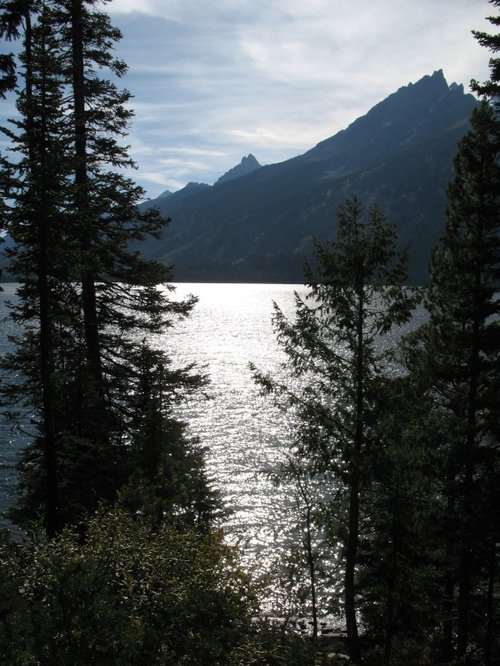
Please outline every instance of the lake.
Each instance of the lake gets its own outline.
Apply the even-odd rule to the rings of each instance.
[[[280,364],[285,358],[276,341],[272,324],[273,302],[277,303],[285,314],[294,317],[294,290],[304,295],[307,289],[302,285],[256,284],[183,284],[176,285],[176,299],[192,294],[200,298],[191,316],[156,338],[155,344],[165,349],[177,367],[196,362],[209,376],[208,398],[200,394],[192,396],[177,411],[177,415],[189,424],[189,430],[207,450],[206,458],[209,475],[220,490],[226,507],[230,512],[224,523],[228,541],[238,544],[254,572],[262,572],[272,567],[274,561],[285,562],[289,548],[288,534],[296,522],[293,489],[281,486],[277,488],[269,478],[286,452],[292,426],[287,416],[277,410],[269,398],[263,397],[253,379],[248,363],[252,362],[261,370],[281,374]],[[12,432],[8,425],[0,418],[0,528],[8,525],[4,515],[13,500],[9,493],[15,482],[15,459],[24,440],[22,434]],[[0,319],[2,327],[0,351],[5,351],[7,334],[12,331],[12,323],[6,318],[7,312],[5,301],[15,296],[15,285],[4,285],[5,292],[0,295]],[[421,321],[421,309],[413,321]]]
[[[302,285],[202,284],[177,284],[176,298],[192,293],[200,299],[191,316],[168,331],[156,341],[158,345],[165,348],[177,366],[195,362],[208,373],[211,382],[207,391],[209,398],[194,396],[178,410],[179,417],[188,422],[191,434],[196,435],[207,450],[207,463],[209,474],[220,489],[226,505],[231,512],[226,521],[228,536],[232,542],[238,542],[246,552],[278,555],[283,545],[283,527],[287,520],[288,501],[282,489],[276,489],[266,474],[274,470],[287,442],[288,425],[285,417],[260,395],[249,370],[250,360],[262,370],[278,371],[282,354],[277,346],[272,326],[273,300],[285,311],[292,314],[294,310],[293,290],[306,291]],[[9,493],[15,482],[14,466],[17,453],[25,440],[21,434],[12,432],[11,426],[0,420],[0,527],[6,527],[5,513],[12,501]],[[5,352],[7,335],[14,330],[7,316],[6,300],[15,296],[15,285],[6,284],[0,298],[0,318],[2,329],[0,349]]]
[[[294,291],[304,296],[307,290],[303,285],[257,284],[176,284],[175,298],[182,298],[191,293],[200,299],[190,317],[180,322],[155,339],[154,344],[164,348],[177,367],[195,362],[210,377],[210,383],[204,393],[191,396],[177,411],[177,415],[189,424],[189,433],[199,438],[200,444],[207,449],[206,458],[209,475],[221,492],[224,503],[229,512],[224,524],[228,542],[239,545],[245,561],[255,575],[278,570],[276,565],[287,562],[292,542],[296,547],[297,512],[293,487],[275,486],[270,477],[284,457],[292,434],[292,424],[288,416],[278,411],[269,398],[262,396],[252,377],[248,363],[253,362],[260,370],[280,375],[284,372],[280,365],[286,358],[277,345],[272,323],[273,302],[277,303],[285,314],[292,318],[295,310]],[[15,484],[15,459],[24,441],[22,434],[13,432],[0,417],[0,528],[9,526],[4,515],[13,500],[9,492]],[[0,353],[7,348],[7,334],[14,331],[12,323],[7,318],[6,300],[15,297],[15,285],[4,285],[5,292],[0,294],[0,318],[1,324]],[[270,611],[277,606],[284,608],[291,588],[288,582],[284,587],[275,587],[265,605]],[[420,308],[409,327],[422,320],[423,312]],[[384,344],[391,344],[401,333],[396,330]],[[327,586],[323,592],[327,599],[332,591]]]
[[[207,457],[208,471],[222,492],[227,508],[231,511],[226,526],[229,540],[239,542],[243,549],[252,553],[278,555],[283,546],[283,527],[287,520],[289,502],[282,489],[277,489],[267,476],[274,471],[287,445],[288,421],[266,398],[262,397],[249,369],[249,363],[253,362],[261,370],[279,372],[284,355],[277,345],[272,325],[273,301],[285,312],[294,315],[294,290],[305,293],[306,289],[303,285],[229,284],[178,284],[177,295],[181,297],[191,293],[200,298],[191,317],[181,323],[165,336],[165,348],[180,365],[194,361],[205,367],[211,381],[208,401],[201,396],[190,400],[178,413],[190,425],[190,431],[199,438],[201,444],[208,447]]]

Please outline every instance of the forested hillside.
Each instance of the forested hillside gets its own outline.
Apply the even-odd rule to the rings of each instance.
[[[447,185],[452,173],[452,162],[458,142],[467,130],[471,113],[477,102],[471,94],[465,94],[462,86],[448,85],[441,70],[398,90],[344,130],[296,158],[281,163],[264,166],[238,178],[217,183],[212,187],[194,183],[166,198],[162,197],[142,205],[143,210],[155,205],[172,219],[168,236],[162,241],[148,241],[141,248],[145,255],[174,266],[174,279],[193,281],[301,282],[303,261],[311,257],[313,236],[322,240],[333,239],[336,226],[336,209],[345,197],[355,194],[368,203],[377,203],[396,225],[400,246],[410,245],[409,280],[420,284],[427,279],[430,251],[444,230]]]

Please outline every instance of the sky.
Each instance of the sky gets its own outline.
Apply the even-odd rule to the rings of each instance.
[[[489,52],[478,45],[470,30],[496,31],[485,17],[496,12],[487,0],[112,0],[101,7],[124,35],[114,50],[129,65],[129,71],[120,83],[134,94],[131,105],[135,112],[128,136],[129,150],[139,169],[130,174],[152,199],[165,190],[176,191],[191,181],[211,183],[251,152],[261,164],[277,163],[304,152],[343,129],[397,89],[441,68],[448,83],[457,82],[468,88],[471,78],[488,79]]]

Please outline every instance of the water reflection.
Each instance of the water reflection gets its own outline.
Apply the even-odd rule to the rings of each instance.
[[[305,296],[306,288],[301,285],[197,284],[178,284],[176,294],[179,299],[192,293],[200,298],[190,317],[169,329],[157,340],[157,344],[164,348],[177,367],[196,362],[210,375],[209,400],[200,395],[193,395],[179,410],[179,416],[189,424],[190,433],[199,437],[201,444],[207,448],[207,460],[209,472],[222,492],[226,505],[231,512],[226,525],[229,539],[240,543],[247,553],[260,554],[264,561],[282,553],[285,541],[284,535],[293,520],[293,499],[285,487],[276,488],[267,475],[274,472],[291,436],[291,423],[277,410],[269,399],[261,396],[249,370],[249,362],[253,362],[262,372],[279,373],[283,352],[278,348],[272,326],[273,300],[277,303],[285,314],[292,318],[295,310],[294,290]],[[7,491],[14,483],[13,464],[21,442],[13,438],[8,426],[0,421],[0,471],[1,477],[0,514],[6,509],[11,499]],[[5,298],[14,296],[16,285],[4,285],[7,291],[0,299],[3,340],[0,347],[5,351],[7,327],[13,324],[6,319]]]
[[[283,547],[283,528],[290,500],[283,488],[277,489],[267,475],[275,470],[286,444],[289,425],[285,416],[279,413],[270,401],[261,396],[249,369],[250,360],[261,370],[278,372],[283,356],[276,343],[272,325],[273,301],[286,313],[294,314],[294,290],[306,291],[302,285],[181,284],[176,287],[179,299],[191,293],[199,297],[199,301],[191,317],[166,333],[163,344],[180,364],[196,361],[206,368],[211,380],[208,402],[200,396],[193,396],[178,412],[189,423],[191,433],[198,436],[202,444],[208,447],[207,458],[209,472],[222,492],[226,505],[231,511],[226,526],[229,538],[251,553],[271,556]]]
[[[27,439],[18,424],[9,422],[0,414],[0,530],[11,526],[5,518],[6,513],[14,501],[13,493],[17,478],[15,468],[17,457],[19,450]],[[0,295],[0,355],[12,349],[12,345],[9,339],[15,332],[15,325],[9,317],[8,302],[16,298],[17,283],[3,283]],[[3,377],[0,370],[0,382]],[[30,418],[26,415],[26,424]]]
[[[196,362],[210,375],[209,400],[195,394],[179,411],[179,415],[189,423],[191,433],[199,437],[202,445],[208,447],[207,460],[210,473],[221,490],[227,506],[232,512],[228,520],[227,528],[233,539],[250,544],[253,550],[272,547],[275,541],[276,525],[282,509],[281,496],[265,476],[265,470],[274,469],[276,457],[283,446],[285,424],[269,403],[263,399],[253,381],[248,365],[251,360],[264,371],[278,368],[280,355],[273,335],[271,319],[274,299],[285,311],[293,311],[293,286],[287,285],[178,284],[176,294],[179,299],[190,293],[200,297],[191,317],[167,330],[158,341],[172,359],[175,367]],[[14,436],[10,425],[0,419],[0,528],[7,526],[4,515],[13,499],[10,492],[15,484],[14,466],[17,454],[24,441],[18,434]],[[13,324],[8,318],[7,300],[15,299],[16,284],[5,284],[0,297],[0,318],[2,329],[0,352],[5,353],[9,347],[7,336],[13,332]]]

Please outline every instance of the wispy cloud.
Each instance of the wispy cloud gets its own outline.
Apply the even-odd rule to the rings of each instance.
[[[448,81],[462,83],[467,87],[471,78],[487,79],[489,52],[479,46],[470,32],[474,29],[493,31],[485,17],[492,13],[488,0],[288,0],[112,0],[103,7],[123,33],[123,40],[116,45],[116,53],[129,64],[129,72],[122,83],[134,94],[131,104],[135,112],[127,141],[139,169],[129,173],[153,197],[165,189],[177,189],[190,181],[211,183],[241,160],[242,156],[252,152],[262,164],[281,161],[305,151],[345,127],[398,88],[442,68]],[[0,120],[16,114],[11,98],[0,102]],[[5,139],[0,137],[0,151],[7,147]]]
[[[251,151],[264,164],[293,156],[343,128],[397,88],[442,68],[449,82],[456,81],[468,85],[470,79],[487,77],[489,54],[474,41],[470,30],[490,28],[484,17],[491,13],[487,0],[361,0],[246,0],[114,0],[106,7],[125,35],[117,50],[131,68],[125,83],[134,94],[135,120],[132,129],[132,152],[140,167],[135,177],[154,195],[158,193],[158,185],[205,180],[210,183]]]

